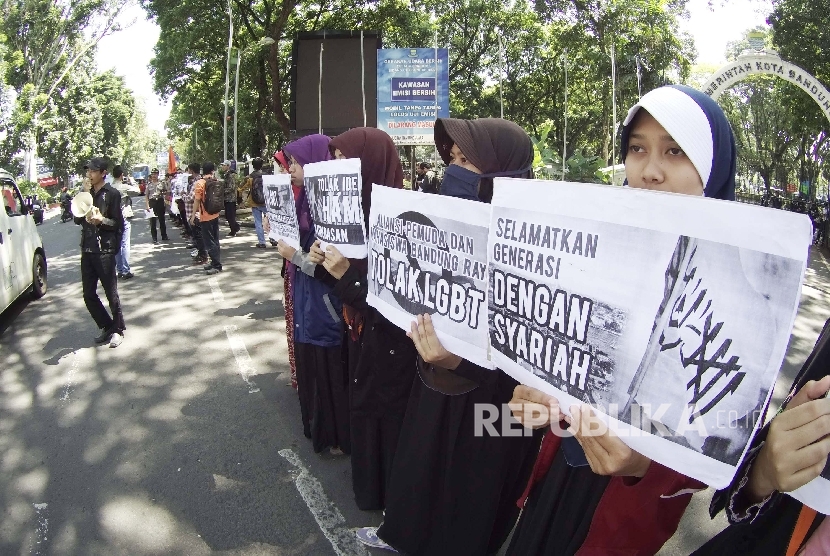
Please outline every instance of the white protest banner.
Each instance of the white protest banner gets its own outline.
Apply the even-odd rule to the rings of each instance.
[[[180,174],[173,179],[171,190],[173,202],[183,197],[181,196],[186,193],[187,189],[187,182],[188,178],[187,174]]]
[[[295,249],[300,249],[300,241],[298,220],[291,182],[291,176],[287,174],[279,174],[275,175],[263,175],[263,184],[265,200],[268,219],[270,226],[269,238],[275,241],[282,240]]]
[[[812,233],[811,221],[804,215],[734,202],[608,186],[496,178],[492,210],[489,246],[489,321],[492,361],[519,381],[557,397],[566,413],[573,404],[588,404],[633,449],[670,468],[720,489],[729,484],[757,427],[760,414],[772,393],[794,321]]]
[[[799,488],[787,494],[820,513],[827,515],[830,511],[830,458],[821,474],[821,475]]]
[[[417,314],[430,314],[438,338],[447,350],[481,366],[494,368],[487,356],[486,270],[489,215],[489,206],[482,203],[373,185],[369,225],[369,284],[367,301],[393,323],[408,332]]]
[[[826,515],[830,514],[830,458],[828,458],[820,475],[808,483],[787,494],[818,512]],[[805,372],[807,377],[820,377],[827,373],[827,369],[830,365],[830,336],[824,330],[804,367],[799,371],[799,375]]]
[[[317,237],[321,242],[323,249],[328,245],[334,245],[345,257],[358,259],[368,257],[364,227],[364,217],[361,198],[362,186],[360,159],[340,159],[304,165],[304,184]]]

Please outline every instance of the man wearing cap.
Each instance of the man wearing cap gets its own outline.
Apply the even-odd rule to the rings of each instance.
[[[225,216],[231,231],[227,237],[235,237],[241,227],[236,220],[237,197],[236,174],[236,160],[225,160],[222,164],[222,171],[224,179],[224,194]]]
[[[158,244],[158,239],[156,227],[156,220],[158,220],[162,238],[163,241],[168,241],[166,226],[165,203],[165,194],[166,188],[164,183],[159,180],[159,169],[153,168],[150,174],[150,179],[145,191],[146,207],[155,215],[150,217],[150,228],[152,239],[154,244]]]
[[[108,343],[113,349],[122,343],[125,327],[120,301],[117,289],[116,256],[120,249],[124,225],[121,207],[121,194],[113,187],[105,183],[109,162],[104,158],[93,158],[83,167],[87,172],[89,188],[84,188],[92,195],[92,203],[88,210],[78,206],[78,210],[86,213],[79,216],[73,206],[74,222],[82,226],[81,252],[81,271],[84,301],[89,312],[101,332],[94,340],[98,344]],[[103,287],[110,306],[111,316],[104,307],[97,293],[97,287],[99,280]]]

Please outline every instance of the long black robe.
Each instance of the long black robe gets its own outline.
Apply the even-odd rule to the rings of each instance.
[[[464,361],[454,373],[471,381],[473,389],[459,395],[447,395],[426,385],[419,375],[415,379],[396,454],[387,499],[385,521],[377,533],[382,539],[400,551],[409,555],[453,556],[493,554],[497,552],[512,529],[519,512],[516,502],[521,494],[533,465],[541,437],[541,431],[525,437],[525,430],[514,421],[514,432],[523,436],[491,436],[485,432],[476,436],[476,405],[481,416],[484,407],[501,406],[510,400],[517,382],[499,370],[487,370]],[[501,412],[494,426],[501,433]]]
[[[298,371],[298,386],[303,416],[304,434],[312,440],[314,452],[319,453],[330,447],[337,447],[347,454],[351,451],[349,424],[347,375],[345,371],[341,346],[323,347],[305,343],[295,343],[295,358]]]
[[[404,331],[391,323],[366,303],[368,287],[365,273],[354,263],[334,286],[334,292],[343,302],[362,314],[362,328],[358,340],[352,339],[353,330],[346,330],[346,357],[349,367],[349,391],[350,409],[352,479],[356,505],[362,510],[377,510],[385,508],[386,491],[399,434],[413,381],[417,371],[415,346]]]
[[[570,467],[565,460],[564,451],[559,449],[550,468],[541,483],[532,490],[525,504],[524,510],[511,540],[507,556],[569,556],[575,554],[585,541],[597,507],[612,477],[596,475],[589,466]]]

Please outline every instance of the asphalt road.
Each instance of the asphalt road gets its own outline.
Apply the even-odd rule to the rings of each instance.
[[[359,511],[352,502],[350,468],[347,458],[315,455],[302,433],[298,400],[289,384],[280,262],[276,249],[256,250],[253,230],[243,229],[241,237],[220,240],[225,271],[211,279],[193,265],[176,228],[170,231],[171,242],[153,248],[147,221],[134,220],[132,234],[133,279],[119,284],[127,328],[124,342],[117,350],[93,345],[97,331],[83,304],[80,278],[79,227],[61,222],[52,214],[39,229],[47,251],[50,290],[40,302],[18,301],[0,319],[0,555],[68,555],[167,554],[302,555],[369,554],[355,542],[350,528],[381,523],[381,514]]]
[[[119,285],[127,327],[125,342],[117,349],[94,346],[92,338],[98,333],[81,300],[79,230],[71,223],[60,224],[53,211],[40,229],[49,259],[49,293],[38,302],[18,301],[0,317],[0,554],[5,555],[334,555],[360,556],[370,553],[354,542],[352,528],[381,523],[381,513],[357,511],[352,499],[348,458],[314,454],[301,429],[297,396],[289,384],[279,259],[275,249],[256,250],[253,230],[244,228],[240,237],[221,240],[224,272],[210,279],[193,266],[176,229],[170,231],[171,242],[153,248],[147,222],[135,219],[132,234],[132,264],[135,278]],[[816,250],[808,272],[794,332],[775,398],[779,402],[830,313],[830,266]],[[695,496],[678,532],[660,554],[686,555],[725,525],[724,519],[709,520],[706,512],[711,492]]]

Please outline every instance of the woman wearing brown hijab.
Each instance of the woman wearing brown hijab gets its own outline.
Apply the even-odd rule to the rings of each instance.
[[[358,538],[371,546],[384,546],[377,538],[407,555],[452,556],[495,554],[507,537],[518,515],[516,503],[532,467],[541,436],[491,436],[481,425],[482,410],[505,412],[504,420],[513,420],[506,405],[518,383],[502,371],[485,369],[446,351],[437,339],[429,317],[423,314],[413,324],[410,335],[419,353],[419,376],[414,382],[392,469],[384,523],[376,532],[369,528],[358,530]],[[435,146],[447,165],[440,193],[466,199],[490,201],[492,194],[492,176],[532,177],[531,166],[534,154],[530,138],[517,124],[500,119],[458,120],[438,119],[435,128]]]
[[[333,292],[343,301],[347,326],[345,342],[349,371],[352,480],[357,506],[363,510],[376,510],[385,508],[385,492],[399,433],[416,370],[416,352],[412,343],[401,329],[391,323],[366,303],[368,288],[366,259],[350,260],[343,257],[336,248],[329,246],[324,254],[317,244],[314,249],[326,269],[338,280]],[[363,210],[367,227],[372,183],[401,189],[403,182],[403,174],[397,150],[390,137],[383,131],[373,128],[356,128],[335,137],[329,145],[336,158],[357,158],[361,160]]]

